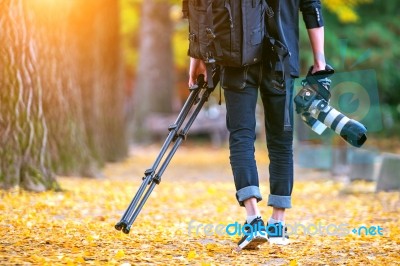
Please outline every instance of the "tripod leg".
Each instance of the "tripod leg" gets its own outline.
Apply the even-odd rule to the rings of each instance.
[[[194,111],[190,117],[189,117],[187,122],[183,130],[179,134],[179,138],[174,144],[170,152],[161,166],[159,172],[158,170],[157,177],[160,179],[172,158],[180,145],[182,141],[186,139],[186,136],[190,128],[197,117],[204,104],[208,99],[211,94],[215,89],[215,85],[219,82],[220,76],[219,68],[213,68],[213,66],[208,66],[207,69],[208,75],[213,81],[214,87],[206,87]],[[205,87],[208,84],[204,84]],[[159,179],[158,183],[161,181]]]
[[[198,87],[194,89],[193,88],[189,96],[179,114],[175,122],[172,126],[169,127],[170,132],[162,147],[160,152],[155,161],[151,169],[156,170],[159,164],[167,150],[170,144],[174,139],[178,131],[181,127],[186,118],[194,104],[195,104],[201,89],[202,88]]]
[[[184,135],[180,133],[170,152],[168,154],[161,166],[158,172],[153,178],[152,182],[150,186],[141,200],[138,206],[136,207],[138,201],[140,197],[143,193],[144,187],[140,192],[140,196],[138,196],[139,190],[134,199],[127,211],[127,213],[129,209],[129,218],[126,214],[127,219],[126,219],[123,227],[121,227],[124,233],[128,234],[133,223],[136,219],[155,186],[155,185],[160,183],[161,177],[167,167],[173,156],[182,142],[185,138],[187,132],[193,123],[194,121],[208,97],[210,93],[207,89],[203,94],[200,101],[196,107],[194,111],[190,117],[183,131],[181,131],[186,133]],[[135,210],[132,209],[136,206]],[[133,212],[132,217],[130,214]]]
[[[136,210],[137,205],[145,190],[146,186],[150,184],[154,179],[154,173],[163,157],[168,149],[171,143],[176,136],[178,131],[182,125],[185,120],[191,109],[196,103],[200,92],[202,88],[202,86],[192,88],[189,96],[179,114],[174,124],[168,128],[170,131],[167,138],[164,143],[159,154],[156,159],[151,169],[146,171],[144,180],[130,204],[119,222],[115,226],[116,230],[121,230],[129,232],[132,222],[135,220],[138,213]],[[139,210],[139,212],[144,203],[143,201]],[[134,219],[131,215],[135,215]],[[154,189],[154,186],[150,192]]]
[[[130,229],[132,225],[136,219],[144,205],[152,192],[156,185],[155,181],[154,183],[153,181],[150,186],[147,190],[134,212],[133,211],[132,217],[130,217],[126,227],[122,230],[125,234],[129,234]]]
[[[175,137],[179,128],[180,128],[191,108],[195,102],[193,101],[187,101],[176,122],[177,126],[173,128],[164,144],[162,149],[156,161],[153,166],[151,176],[150,186],[141,200],[138,206],[136,206],[144,191],[144,187],[137,194],[128,209],[124,221],[123,227],[120,227],[125,234],[128,234],[132,225],[136,219],[147,200],[155,187],[155,185],[161,183],[161,177],[181,143],[185,140],[188,132],[200,111],[214,89],[214,87],[205,87],[204,82],[201,88],[205,89],[194,111],[188,120],[183,130],[179,133],[178,138],[162,164],[158,172],[154,176],[154,171],[158,166],[158,165],[168,148],[173,136]],[[219,80],[219,71],[217,70],[213,72],[212,79],[216,82],[213,84],[217,84]],[[200,92],[200,89],[196,89],[196,98],[192,98],[192,100],[196,99]],[[191,103],[187,105],[186,103]]]
[[[115,229],[119,230],[124,229],[129,225],[129,221],[131,214],[134,210],[146,187],[149,183],[151,180],[151,176],[149,175],[150,176],[146,176],[138,190],[127,209],[119,222],[115,225]]]
[[[186,136],[189,130],[196,118],[206,100],[202,98],[196,108],[192,114],[189,118],[183,130],[179,133],[179,137],[174,144],[171,150],[167,156],[163,163],[160,167],[160,169],[157,174],[157,177],[160,179],[177,150],[181,144],[186,138]],[[207,93],[207,90],[206,92],[203,93]],[[158,184],[160,181],[159,179]]]

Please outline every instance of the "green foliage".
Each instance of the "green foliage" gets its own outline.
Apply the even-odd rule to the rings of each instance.
[[[352,1],[346,0],[324,0],[323,3],[324,7],[332,13],[336,15],[340,22],[345,23],[351,23],[356,22],[359,20],[359,16],[357,12],[356,13],[356,8],[360,5],[372,2],[372,0],[350,0]]]
[[[400,9],[400,2],[396,1],[374,1],[371,3],[357,6],[353,9],[358,16],[357,20],[351,23],[341,21],[339,15],[328,8],[324,4],[325,34],[325,48],[327,61],[339,72],[372,69],[376,72],[380,102],[381,106],[387,105],[388,107],[382,108],[382,113],[383,121],[386,126],[385,131],[396,134],[395,125],[400,119],[400,91],[398,87],[400,83],[400,45],[398,37],[400,34],[400,17],[398,16]],[[301,49],[301,58],[302,74],[306,72],[308,67],[312,62],[312,53],[309,44],[306,30],[302,24],[301,31],[301,41],[300,45]],[[393,123],[385,123],[385,120],[394,121]],[[322,3],[332,1],[327,0]]]

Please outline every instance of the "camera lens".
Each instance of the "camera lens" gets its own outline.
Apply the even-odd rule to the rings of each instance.
[[[311,125],[308,125],[315,131],[313,128],[318,128],[320,125],[316,122],[322,123],[333,130],[338,134],[351,145],[356,147],[360,147],[364,144],[367,139],[366,133],[367,131],[366,127],[360,123],[354,120],[349,118],[332,107],[323,101],[319,101],[312,105],[316,107],[310,113],[317,121],[308,120]],[[321,106],[324,107],[322,110]]]

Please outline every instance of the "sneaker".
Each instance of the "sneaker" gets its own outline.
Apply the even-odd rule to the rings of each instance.
[[[238,247],[240,250],[245,249],[257,249],[259,245],[260,245],[268,241],[268,237],[263,220],[259,217],[256,217],[250,224],[246,222],[245,222],[243,226],[246,231],[246,233],[238,243]]]
[[[289,237],[287,233],[287,227],[282,225],[281,223],[276,223],[272,225],[273,224],[269,225],[268,222],[266,227],[268,232],[268,242],[272,244],[285,245],[289,244]]]

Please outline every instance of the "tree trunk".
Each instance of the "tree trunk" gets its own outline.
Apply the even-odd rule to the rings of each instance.
[[[1,0],[0,5],[0,73],[0,182],[2,187],[7,188],[18,185],[24,188],[39,191],[58,187],[53,173],[65,175],[69,174],[91,176],[97,175],[100,166],[106,161],[113,161],[123,158],[127,151],[122,82],[122,68],[119,44],[119,30],[118,3],[113,0],[61,0],[50,2],[23,0]]]
[[[101,59],[100,64],[102,68],[99,72],[99,78],[105,89],[100,108],[102,108],[103,131],[103,143],[104,145],[103,156],[106,161],[115,161],[120,160],[126,156],[128,151],[127,128],[127,123],[125,115],[125,98],[124,83],[123,79],[124,73],[123,69],[119,25],[120,27],[119,6],[118,1],[112,0],[106,0],[98,12],[99,16],[97,24],[97,27],[102,30],[96,42],[103,44],[98,50],[98,55]]]
[[[139,61],[137,73],[137,80],[134,95],[133,117],[134,129],[134,134],[137,140],[145,140],[148,133],[143,127],[143,123],[147,115],[151,112],[162,112],[167,113],[172,111],[172,103],[174,95],[174,70],[172,46],[171,41],[173,27],[169,12],[170,8],[170,1],[166,0],[145,0],[142,5],[141,38],[139,54]]]
[[[38,66],[38,46],[43,40],[37,35],[33,26],[34,20],[34,14],[24,4],[23,0],[2,0],[0,26],[2,30],[0,42],[1,51],[0,64],[2,70],[1,81],[0,106],[0,183],[3,188],[9,188],[17,185],[29,190],[41,191],[51,188],[59,187],[49,168],[49,159],[46,153],[48,145],[48,132],[43,109],[43,85]]]
[[[78,82],[81,89],[82,97],[85,102],[83,106],[83,111],[89,145],[93,155],[101,164],[105,161],[116,161],[127,155],[126,123],[124,113],[124,100],[122,59],[121,55],[119,29],[119,8],[118,1],[112,0],[90,0],[79,2],[79,12],[71,13],[69,34],[73,42],[75,50],[79,51],[77,59],[77,71],[80,75]]]

